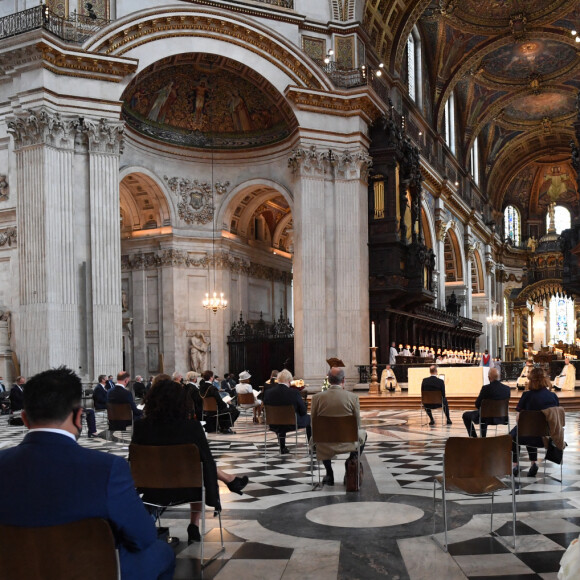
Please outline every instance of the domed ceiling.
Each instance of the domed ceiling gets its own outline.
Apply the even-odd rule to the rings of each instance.
[[[389,67],[391,74],[404,78],[403,70],[406,59],[406,40],[415,25],[419,31],[426,75],[424,84],[427,92],[423,98],[425,118],[441,131],[445,103],[451,94],[455,95],[459,131],[466,136],[456,152],[459,162],[467,166],[472,143],[477,136],[484,174],[479,183],[489,194],[493,206],[500,211],[507,201],[508,186],[525,166],[551,155],[570,158],[570,141],[573,135],[572,125],[577,114],[577,95],[580,88],[580,44],[570,32],[580,29],[580,3],[576,0],[425,0],[367,0],[365,4],[364,25],[380,57]]]
[[[296,125],[296,120],[284,97],[264,78],[242,64],[227,58],[208,54],[195,53],[175,56],[157,62],[146,69],[127,87],[123,97],[123,115],[129,126],[138,132],[154,139],[180,146],[200,148],[231,149],[251,148],[272,144],[288,137]]]

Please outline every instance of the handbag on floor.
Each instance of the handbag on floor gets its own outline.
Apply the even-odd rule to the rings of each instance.
[[[360,461],[360,469],[358,483],[357,480],[357,460],[356,456],[350,456],[345,462],[345,483],[347,492],[355,491],[359,491],[360,487],[363,481],[363,465]]]
[[[563,450],[558,449],[555,445],[551,437],[548,442],[548,446],[546,452],[545,459],[557,464],[561,464],[563,459]]]

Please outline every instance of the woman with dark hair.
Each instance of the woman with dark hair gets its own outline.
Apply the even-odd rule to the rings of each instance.
[[[190,417],[191,405],[187,405],[187,395],[185,389],[179,384],[170,379],[156,382],[147,395],[145,402],[145,418],[134,424],[132,442],[141,445],[173,445],[193,443],[198,447],[203,466],[203,476],[206,492],[206,504],[221,510],[219,495],[218,479],[226,484],[230,491],[240,494],[248,482],[247,476],[237,477],[217,469],[206,438],[200,423]],[[143,497],[143,501],[153,503],[164,504],[195,496],[197,491],[180,489],[170,490],[149,490]],[[191,521],[188,527],[188,543],[200,541],[199,522],[201,515],[199,502],[192,505]]]
[[[529,383],[526,391],[522,395],[516,407],[518,413],[523,410],[537,411],[541,411],[548,408],[559,406],[559,400],[555,393],[550,392],[551,382],[543,369],[539,368],[533,368],[528,375]],[[531,466],[526,477],[535,477],[538,470],[537,461],[537,448],[544,445],[541,437],[520,437],[519,442],[526,445],[531,463]],[[517,460],[517,448],[516,443],[517,425],[511,432],[513,441],[512,448],[513,472],[517,476],[520,470]]]

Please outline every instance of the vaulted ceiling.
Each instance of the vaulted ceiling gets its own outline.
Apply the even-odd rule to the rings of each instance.
[[[437,128],[441,128],[445,103],[453,91],[458,114],[457,153],[460,162],[466,163],[473,140],[477,137],[481,154],[480,165],[483,169],[482,183],[494,207],[501,209],[511,182],[528,166],[549,161],[550,154],[560,159],[569,157],[580,82],[580,44],[571,31],[580,31],[580,2],[572,0],[366,0],[364,12],[364,26],[379,56],[395,77],[403,77],[406,41],[414,26],[419,30],[423,52],[424,76],[424,116]]]

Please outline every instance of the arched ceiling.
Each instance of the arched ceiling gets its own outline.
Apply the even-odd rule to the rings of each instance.
[[[457,157],[460,163],[466,164],[473,141],[477,136],[481,154],[480,165],[484,171],[481,181],[496,209],[502,209],[509,185],[526,164],[532,164],[548,155],[570,156],[570,143],[580,83],[580,45],[570,31],[580,29],[580,2],[572,0],[366,0],[364,25],[375,49],[394,77],[404,77],[402,67],[406,60],[406,39],[415,24],[421,36],[427,95],[422,99],[426,105],[425,117],[432,120],[435,129],[441,128],[445,103],[453,91],[458,115]]]

